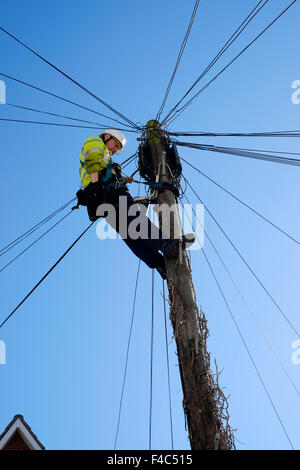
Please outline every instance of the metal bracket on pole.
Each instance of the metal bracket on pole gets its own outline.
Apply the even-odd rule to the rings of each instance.
[[[183,239],[181,239],[183,238],[179,239],[179,264],[182,264],[183,260],[182,253],[183,255]]]
[[[161,175],[164,176],[166,175],[166,152],[164,151],[162,151],[162,166]]]

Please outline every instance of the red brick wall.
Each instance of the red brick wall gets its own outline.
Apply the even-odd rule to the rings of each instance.
[[[26,450],[30,450],[20,435],[18,431],[16,431],[8,442],[2,450]]]

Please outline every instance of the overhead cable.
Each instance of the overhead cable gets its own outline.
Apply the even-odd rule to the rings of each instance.
[[[252,152],[267,153],[277,154],[284,155],[295,155],[300,156],[300,152],[291,152],[272,150],[261,149],[243,148],[233,148],[236,150],[248,151]]]
[[[23,241],[25,238],[29,236],[46,223],[54,217],[77,199],[76,196],[69,201],[53,212],[45,218],[43,219],[38,223],[26,231],[21,235],[11,242],[2,248],[0,250],[0,256],[4,255],[4,254],[10,250],[19,243]]]
[[[190,131],[176,132],[168,132],[169,135],[174,136],[186,136],[199,137],[197,136],[204,137],[216,137],[220,136],[239,137],[300,137],[300,130],[278,131],[267,132],[235,133],[227,133],[205,132]]]
[[[98,126],[103,126],[103,124],[99,124],[98,122],[89,121],[64,115],[59,114],[57,113],[49,112],[42,110],[28,107],[6,102],[5,105],[13,107],[19,109],[35,112],[52,116],[58,117],[75,121],[80,122],[91,124]]]
[[[260,0],[255,7],[246,18],[240,25],[232,35],[218,53],[201,74],[196,80],[185,94],[181,99],[169,112],[164,119],[163,122],[167,121],[168,117],[173,113],[186,97],[199,82],[208,72],[218,60],[239,36],[242,32],[258,13],[265,5],[269,0],[265,0],[263,5],[258,9],[259,5],[264,1]]]
[[[132,335],[133,325],[135,312],[136,300],[137,291],[139,279],[141,262],[139,259],[135,285],[132,312],[129,331],[129,335],[127,343],[127,347],[126,354],[124,371],[123,376],[122,388],[119,406],[118,415],[117,425],[114,444],[114,450],[116,450],[117,442],[119,431],[121,415],[123,400],[124,393],[126,380],[128,365],[129,353]]]
[[[138,265],[135,283],[132,311],[130,324],[129,333],[127,344],[125,363],[124,371],[123,376],[122,388],[119,405],[118,416],[116,431],[114,445],[114,450],[116,450],[119,431],[121,416],[125,386],[127,374],[128,365],[129,357],[129,353],[132,335],[134,319],[135,314],[136,302],[137,292],[140,274],[141,260],[139,260]],[[140,189],[137,194],[140,195]]]
[[[263,378],[257,366],[245,340],[239,327],[235,317],[231,309],[222,289],[213,269],[210,263],[204,250],[202,249],[204,255],[210,270],[214,278],[219,290],[228,310],[237,330],[240,337],[257,374],[272,407],[276,415],[282,429],[286,437],[289,442],[292,449],[294,450],[294,447],[290,437],[281,418],[273,400],[267,388]]]
[[[98,115],[101,116],[118,123],[124,126],[126,126],[133,127],[123,122],[106,115],[87,107],[65,98],[36,86],[28,83],[9,75],[0,72],[0,76],[2,76],[16,82],[29,87],[36,90],[40,92],[56,98],[60,100],[68,103]]]
[[[279,231],[293,241],[299,245],[300,245],[300,242],[285,231],[270,220],[260,213],[259,212],[236,196],[231,192],[215,181],[203,172],[197,168],[189,162],[183,158],[181,156],[181,160],[183,161],[203,176],[225,192],[236,200],[254,213]]]
[[[260,285],[273,303],[282,316],[286,321],[297,336],[300,339],[300,335],[296,328],[292,323],[271,294],[260,279],[240,252],[223,229],[219,223],[213,215],[205,203],[205,208],[209,214],[221,231],[235,251],[246,266],[250,271]],[[196,191],[192,189],[190,185],[189,186],[192,190],[198,199],[201,200]]]
[[[281,368],[287,377],[290,383],[299,397],[300,397],[300,393],[297,386],[289,374],[286,368],[280,359],[273,346],[270,340],[264,331],[260,323],[256,317],[238,286],[231,273],[223,260],[221,256],[204,227],[202,223],[194,209],[192,207],[192,211],[196,219],[200,225],[206,237],[213,249],[223,266],[229,277],[240,297],[246,308],[255,322],[257,326],[269,347],[273,355]],[[186,195],[185,198],[189,205],[192,206]],[[199,196],[199,200],[204,207],[204,203]],[[186,182],[192,190],[194,192],[189,182]]]
[[[151,317],[151,329],[150,352],[150,388],[149,392],[150,396],[149,397],[149,450],[153,449],[152,448],[152,412],[153,390],[153,356],[154,348],[153,350],[154,342],[154,274],[155,270],[153,268],[152,271],[152,294]]]
[[[166,300],[165,291],[165,283],[163,279],[162,280],[163,295],[164,317],[165,341],[166,353],[167,372],[168,386],[169,408],[170,431],[171,445],[171,449],[174,450],[173,424],[172,411],[171,389],[170,378],[170,374],[169,355],[168,346],[167,325]]]
[[[197,11],[200,1],[201,0],[196,0],[194,6],[191,18],[183,41],[181,46],[173,72],[166,90],[164,98],[156,117],[156,119],[158,122],[165,106],[169,93],[175,77],[179,64],[189,37],[191,30]]]
[[[77,128],[94,129],[98,130],[102,129],[106,129],[108,126],[104,124],[97,126],[98,127],[93,126],[89,126],[59,123],[48,122],[38,121],[24,120],[16,119],[4,118],[0,118],[0,121],[30,124],[45,125],[62,127]],[[134,130],[124,129],[118,128],[114,128],[125,132],[137,132]]]
[[[15,257],[4,266],[1,268],[0,269],[0,273],[3,271],[16,260],[33,246],[41,239],[46,235],[54,228],[58,225],[65,219],[74,211],[72,210],[65,215],[58,221],[53,225],[46,231],[42,234],[35,240],[23,250]]]
[[[243,48],[241,52],[236,55],[230,62],[203,87],[186,103],[180,108],[174,111],[174,113],[166,119],[163,120],[163,124],[168,123],[169,126],[177,116],[178,118],[179,113],[183,112],[186,108],[188,106],[212,83],[237,59],[253,44],[281,17],[297,0],[293,0],[270,24],[260,33],[250,42],[249,42],[247,46]]]
[[[202,247],[201,251],[211,272],[226,306],[229,313],[233,321],[237,331],[242,341],[248,355],[259,379],[264,389],[270,403],[273,409],[281,427],[285,434],[287,439],[289,442],[292,449],[294,449],[291,439],[286,429],[277,409],[274,403],[268,390],[264,380],[258,368],[251,352],[241,331],[239,327],[236,319],[223,291],[210,262],[207,256],[206,251]]]
[[[137,153],[136,151],[134,154],[129,157],[121,163],[120,164],[122,167],[125,163],[129,162],[130,164],[132,160],[136,157]]]
[[[239,148],[223,147],[211,145],[200,144],[187,142],[183,142],[175,141],[176,145],[195,149],[208,151],[226,154],[256,159],[268,161],[276,163],[286,164],[290,165],[299,166],[300,164],[300,159],[284,157],[273,155],[267,155],[262,153],[256,152],[252,152],[240,149]]]
[[[37,288],[46,278],[62,260],[83,236],[89,229],[93,224],[95,222],[92,222],[77,238],[56,262],[47,272],[30,291],[22,300],[10,313],[2,322],[0,325],[0,329],[9,319],[21,306],[30,296]]]
[[[0,30],[1,30],[36,56],[43,61],[53,68],[80,88],[106,107],[111,111],[116,114],[122,119],[132,126],[132,127],[137,128],[136,124],[129,119],[121,113],[107,103],[96,95],[81,84],[60,69],[31,48],[15,36],[0,26]]]

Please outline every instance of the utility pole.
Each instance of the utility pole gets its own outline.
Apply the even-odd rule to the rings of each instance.
[[[191,450],[203,450],[214,449],[225,450],[232,449],[234,445],[227,417],[224,425],[224,405],[226,399],[214,379],[210,369],[210,362],[206,347],[206,337],[208,333],[206,322],[203,312],[199,315],[188,256],[179,241],[179,248],[178,257],[172,258],[166,257],[170,311],[170,316],[176,341],[178,358],[183,392],[183,406],[188,427]],[[146,133],[145,138],[139,149],[139,168],[141,175],[149,181],[155,183],[152,195],[158,208],[167,206],[171,209],[170,238],[181,238],[182,231],[177,202],[177,192],[181,171],[181,167],[176,148],[166,136],[157,121],[149,121],[146,126]],[[159,217],[160,226],[164,230],[163,210]]]

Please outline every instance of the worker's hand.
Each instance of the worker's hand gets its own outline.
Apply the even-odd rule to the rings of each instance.
[[[126,185],[133,182],[135,180],[131,177],[124,177],[120,179],[120,181],[121,183]]]
[[[94,172],[90,174],[91,182],[94,183],[98,182],[99,178],[99,174],[98,172]]]
[[[149,204],[151,203],[151,199],[144,196],[144,197],[137,196],[132,199],[137,203],[137,204],[146,206],[148,209]]]

